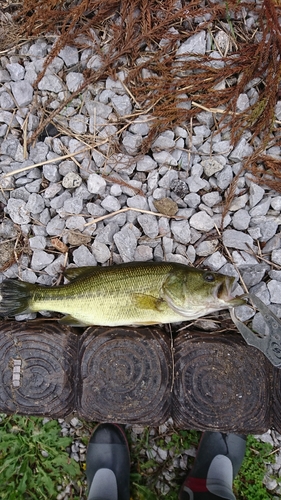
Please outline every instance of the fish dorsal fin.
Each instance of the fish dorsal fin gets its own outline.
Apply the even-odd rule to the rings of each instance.
[[[133,299],[135,303],[136,306],[141,309],[148,309],[158,311],[164,310],[163,309],[164,302],[161,299],[153,297],[154,296],[139,293],[135,293],[134,295],[133,293]]]
[[[70,281],[72,281],[91,275],[89,274],[93,274],[101,268],[94,266],[83,266],[85,267],[74,268],[70,268],[64,271],[64,277]]]

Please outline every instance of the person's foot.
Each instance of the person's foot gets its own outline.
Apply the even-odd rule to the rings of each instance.
[[[192,470],[183,483],[179,497],[179,500],[208,500],[221,498],[229,500],[236,500],[232,490],[232,486],[233,478],[236,476],[244,458],[246,445],[246,436],[242,435],[207,431],[203,433]]]
[[[87,449],[86,464],[86,472],[89,491],[88,500],[130,500],[130,485],[129,481],[130,475],[130,455],[127,440],[122,426],[115,424],[101,424],[97,426],[92,435]]]

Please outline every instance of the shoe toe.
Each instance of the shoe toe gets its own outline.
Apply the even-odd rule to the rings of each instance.
[[[101,424],[96,427],[93,433],[90,440],[87,451],[86,465],[86,472],[88,485],[91,491],[92,490],[91,486],[97,472],[102,469],[112,470],[116,478],[118,491],[118,500],[129,500],[130,456],[128,444],[123,428],[121,426],[114,424]]]

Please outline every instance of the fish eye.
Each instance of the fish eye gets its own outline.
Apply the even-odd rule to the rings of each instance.
[[[215,281],[215,277],[212,273],[208,272],[206,272],[203,277],[205,281],[210,283]]]

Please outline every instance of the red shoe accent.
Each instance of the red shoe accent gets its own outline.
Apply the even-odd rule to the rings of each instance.
[[[186,486],[193,492],[207,492],[209,491],[206,486],[206,479],[204,478],[202,478],[188,477],[184,483],[184,486]]]

